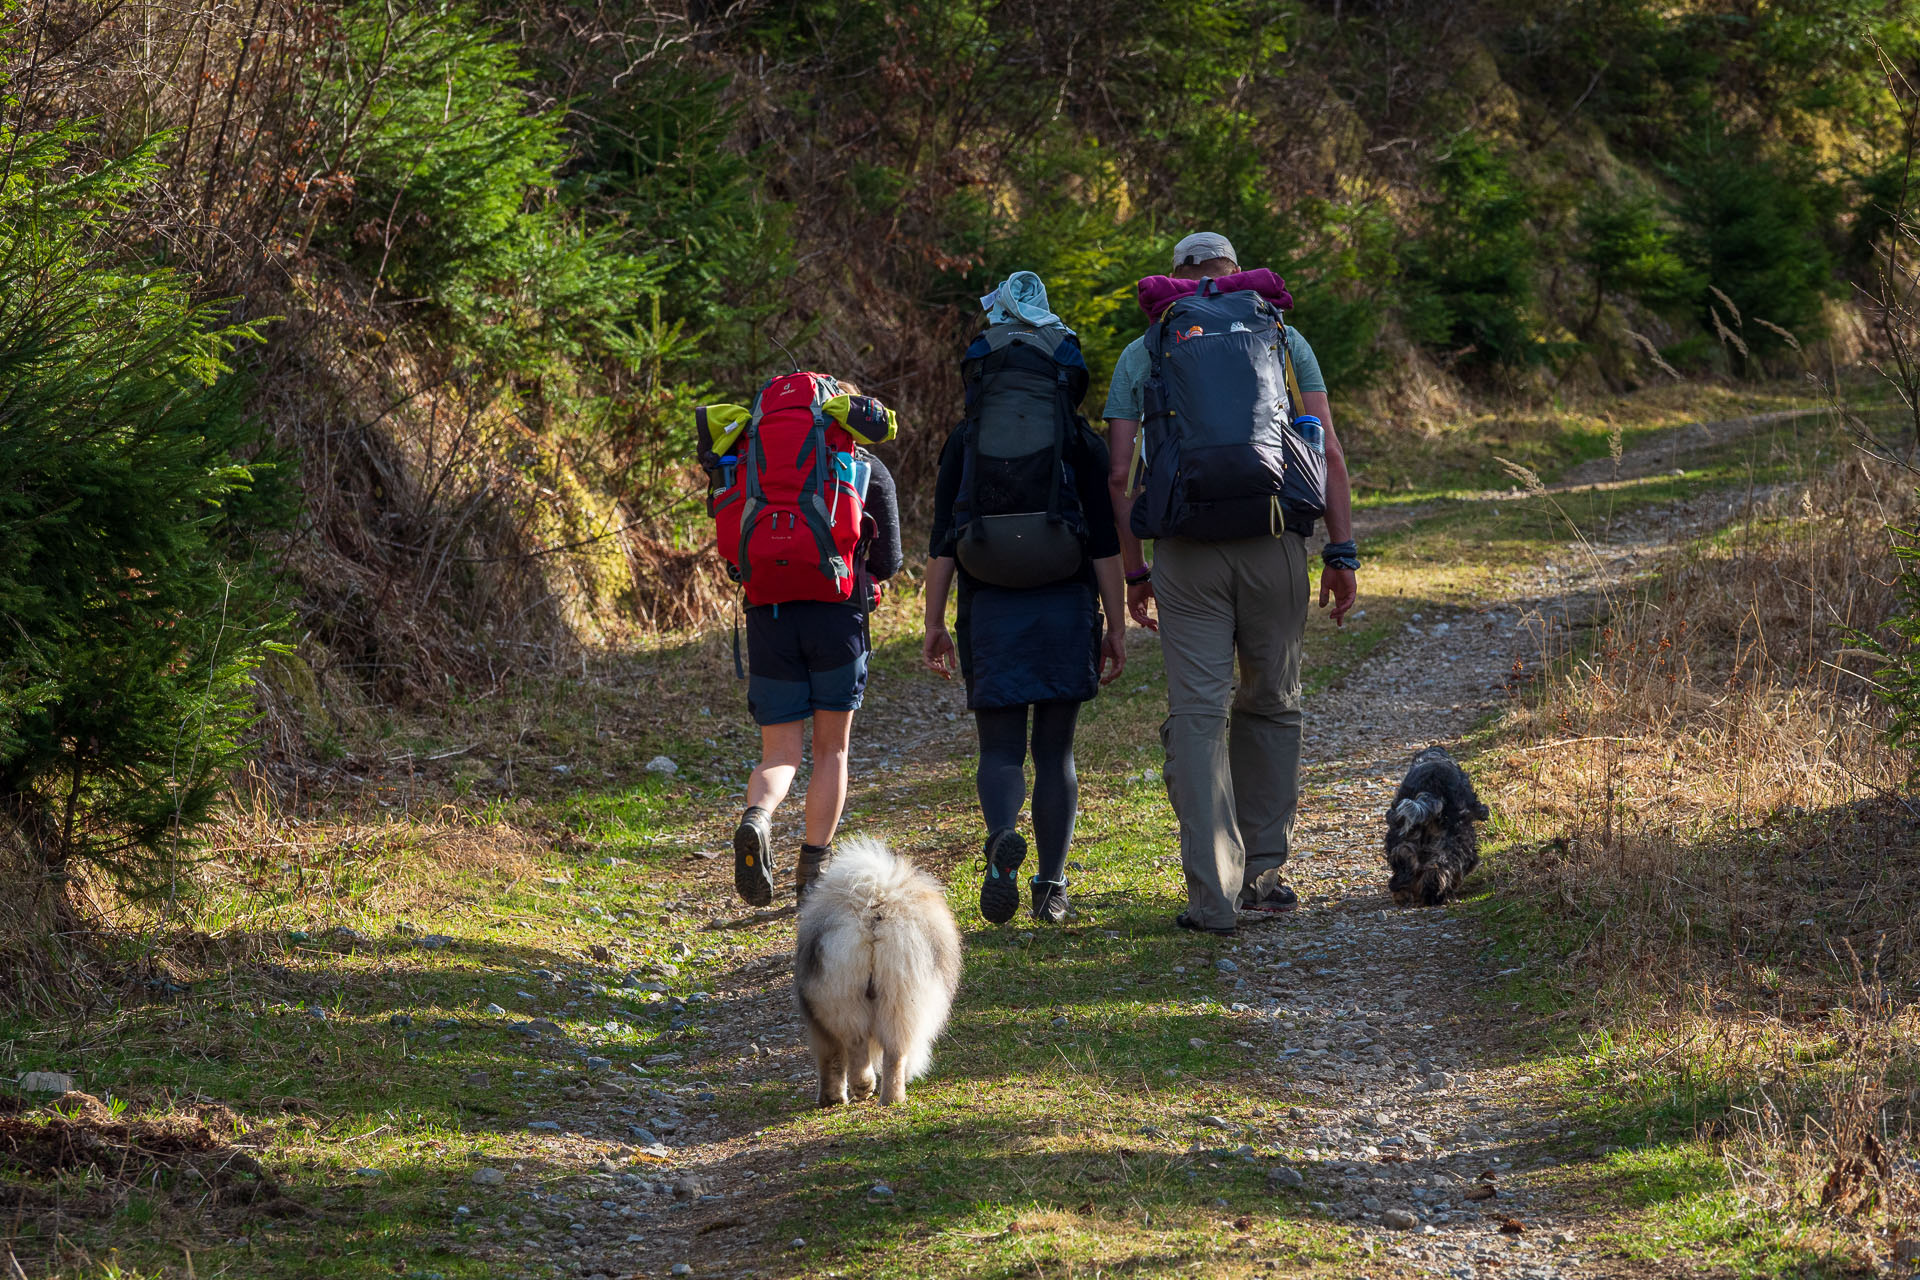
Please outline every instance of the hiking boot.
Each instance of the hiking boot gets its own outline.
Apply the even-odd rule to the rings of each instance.
[[[1067,919],[1070,909],[1070,901],[1064,883],[1043,881],[1036,879],[1030,882],[1032,898],[1031,912],[1035,921],[1046,924],[1062,924]]]
[[[735,886],[740,896],[749,906],[766,907],[772,903],[774,890],[770,860],[770,825],[764,817],[750,813],[740,822],[733,836]]]
[[[1205,926],[1197,922],[1187,912],[1182,912],[1176,918],[1175,923],[1180,929],[1204,933],[1219,937],[1233,937],[1237,935],[1236,927],[1214,928]]]
[[[1243,890],[1236,904],[1238,912],[1266,915],[1277,915],[1295,910],[1298,905],[1297,892],[1290,886],[1280,881],[1257,899]]]
[[[1013,829],[1006,829],[990,835],[983,848],[986,869],[980,893],[980,908],[982,916],[990,923],[1003,924],[1011,920],[1017,911],[1019,903],[1018,885],[1014,875],[1025,859],[1026,846],[1023,838]]]
[[[803,844],[795,868],[796,905],[803,902],[812,884],[818,877],[830,853],[830,847],[816,847]]]

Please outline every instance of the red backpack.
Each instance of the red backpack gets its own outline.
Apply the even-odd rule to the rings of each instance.
[[[807,600],[846,601],[854,594],[856,553],[863,536],[867,464],[855,458],[858,443],[877,443],[894,435],[894,414],[875,399],[848,395],[827,375],[800,371],[774,378],[759,394],[750,413],[735,406],[705,406],[696,411],[702,462],[709,474],[708,510],[716,520],[718,548],[753,606]]]

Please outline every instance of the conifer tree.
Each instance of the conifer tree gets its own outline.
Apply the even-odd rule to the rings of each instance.
[[[111,242],[115,212],[156,170],[151,147],[121,163],[78,174],[71,156],[84,137],[78,125],[37,133],[0,132],[0,867],[22,896],[11,904],[16,929],[26,900],[49,932],[69,924],[76,885],[102,873],[123,893],[163,889],[179,871],[191,828],[205,818],[236,760],[252,713],[251,668],[266,651],[275,615],[266,574],[246,549],[245,532],[262,515],[264,466],[241,459],[253,438],[227,360],[237,345],[257,339],[256,325],[227,323],[221,305],[194,302],[179,274],[134,263]]]

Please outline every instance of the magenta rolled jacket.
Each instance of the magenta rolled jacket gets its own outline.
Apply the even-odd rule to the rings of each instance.
[[[1291,309],[1293,300],[1283,279],[1267,268],[1259,268],[1215,278],[1215,283],[1220,293],[1253,289],[1282,310]],[[1142,278],[1137,285],[1138,303],[1149,318],[1157,318],[1173,301],[1196,292],[1199,281],[1161,275]]]

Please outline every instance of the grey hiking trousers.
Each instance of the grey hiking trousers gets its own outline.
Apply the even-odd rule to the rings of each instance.
[[[1223,542],[1168,538],[1156,541],[1152,568],[1170,707],[1162,729],[1165,786],[1180,824],[1182,860],[1192,920],[1208,929],[1233,927],[1240,892],[1256,897],[1279,881],[1297,808],[1301,730],[1300,667],[1308,585],[1304,539],[1295,532]],[[1233,679],[1236,655],[1239,663],[1238,690]]]

